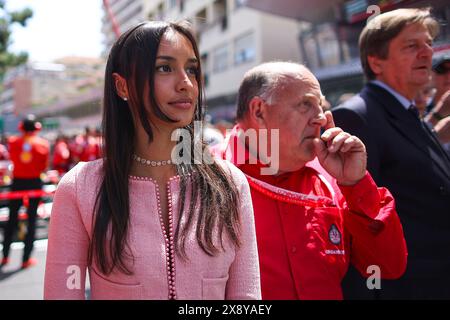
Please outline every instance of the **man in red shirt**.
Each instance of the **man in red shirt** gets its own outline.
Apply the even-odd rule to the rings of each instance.
[[[41,127],[33,115],[29,115],[20,123],[19,128],[23,133],[21,136],[14,136],[9,139],[9,148],[11,160],[14,166],[13,173],[13,182],[10,191],[39,190],[42,188],[42,181],[40,177],[41,173],[47,168],[49,155],[49,145],[46,140],[37,136],[36,133]],[[28,267],[36,263],[35,259],[30,258],[35,237],[35,232],[37,209],[40,198],[30,198],[27,213],[28,217],[27,232],[24,242],[25,246],[23,256],[22,268]],[[22,199],[10,200],[9,209],[9,219],[5,229],[3,245],[3,257],[1,265],[6,265],[9,261],[9,251],[13,236],[18,224],[18,212],[22,204]]]
[[[83,149],[80,155],[80,161],[82,161],[86,162],[95,160],[100,158],[100,147],[98,138],[96,136],[95,130],[89,127],[86,127],[85,131],[85,135],[83,145]]]
[[[9,160],[9,154],[8,150],[5,145],[4,145],[0,143],[0,160]]]
[[[63,134],[57,137],[54,148],[53,155],[52,165],[53,169],[57,170],[60,176],[64,175],[70,168],[70,150],[66,138]]]
[[[396,212],[394,199],[387,189],[377,187],[366,169],[366,149],[361,140],[335,127],[331,113],[322,111],[323,98],[318,81],[306,67],[295,63],[273,62],[260,65],[247,72],[240,87],[238,98],[237,123],[222,146],[213,150],[217,155],[230,160],[246,174],[251,188],[260,262],[262,299],[342,299],[341,282],[351,262],[363,275],[384,278],[399,278],[406,268],[407,252],[401,224]]]

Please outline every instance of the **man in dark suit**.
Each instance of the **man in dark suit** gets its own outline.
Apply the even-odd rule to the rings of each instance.
[[[371,291],[367,288],[366,283],[353,269],[343,281],[344,297],[351,299],[371,298],[392,299],[450,298],[450,160],[429,128],[422,123],[416,115],[413,100],[417,92],[430,80],[432,60],[432,41],[438,31],[438,25],[427,9],[398,9],[378,16],[370,21],[361,33],[359,41],[361,60],[364,72],[369,81],[359,94],[333,110],[336,125],[348,132],[359,137],[365,144],[368,152],[368,169],[378,185],[388,187],[395,197],[397,209],[403,226],[409,254],[407,270],[404,276],[398,280],[382,281],[380,290]]]

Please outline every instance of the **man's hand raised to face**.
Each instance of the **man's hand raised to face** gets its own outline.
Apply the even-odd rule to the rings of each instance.
[[[325,116],[327,120],[325,127],[325,131],[320,138],[315,138],[313,142],[316,154],[323,168],[332,176],[337,180],[338,184],[350,186],[356,184],[365,176],[367,163],[367,155],[365,146],[361,140],[355,136],[343,131],[341,128],[335,127],[333,117],[330,111],[326,111]]]

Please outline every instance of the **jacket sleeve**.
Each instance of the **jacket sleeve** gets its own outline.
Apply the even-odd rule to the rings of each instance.
[[[344,211],[344,217],[345,229],[350,235],[350,250],[351,262],[359,271],[364,276],[368,277],[372,273],[367,273],[367,268],[372,265],[379,266],[381,273],[381,277],[387,279],[394,279],[398,278],[405,272],[407,260],[407,250],[401,223],[396,211],[394,198],[387,188],[378,188],[368,172],[366,175],[359,183],[354,186],[339,186],[342,193],[340,204]]]
[[[76,180],[78,165],[66,174],[59,183],[54,199],[50,221],[44,287],[44,299],[85,299],[85,285],[87,261],[87,255],[89,243],[89,237],[82,220],[81,214],[76,197]]]
[[[233,175],[239,190],[239,195],[240,205],[239,209],[240,221],[240,236],[241,246],[236,248],[235,258],[229,270],[229,276],[226,288],[225,300],[251,300],[255,299],[260,300],[261,296],[260,273],[254,217],[250,188],[245,175],[236,168],[233,168]]]

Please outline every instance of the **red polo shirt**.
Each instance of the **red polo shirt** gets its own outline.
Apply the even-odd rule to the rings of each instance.
[[[13,162],[14,166],[13,172],[14,178],[30,179],[39,178],[41,173],[47,168],[49,153],[49,144],[46,140],[33,134],[26,134],[19,137],[9,137],[9,148],[11,160]]]

